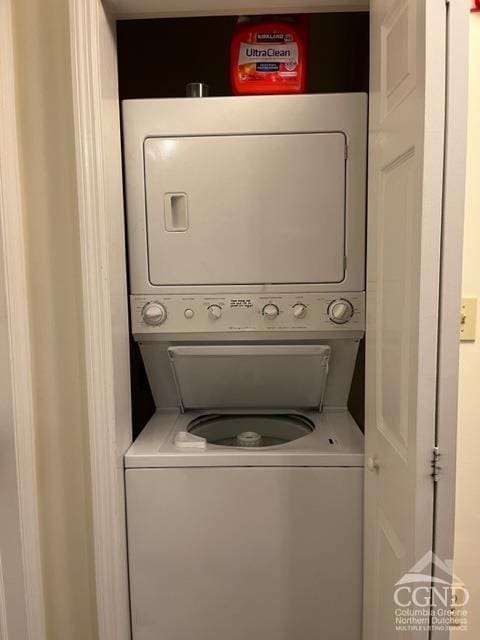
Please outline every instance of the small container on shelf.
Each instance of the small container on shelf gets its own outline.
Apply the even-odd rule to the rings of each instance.
[[[200,82],[191,82],[186,85],[186,97],[207,97],[209,94],[209,88],[207,84]]]

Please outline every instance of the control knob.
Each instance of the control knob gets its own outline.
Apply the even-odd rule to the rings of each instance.
[[[276,305],[272,304],[268,304],[264,306],[262,310],[262,314],[269,319],[275,319],[279,314],[279,309]]]
[[[216,320],[222,317],[222,307],[218,305],[214,304],[208,307],[208,314],[211,320]]]
[[[301,303],[298,303],[293,306],[293,316],[298,319],[304,318],[307,312],[307,308],[306,305]]]
[[[337,324],[343,324],[349,321],[353,315],[353,307],[351,303],[347,300],[343,299],[337,299],[330,304],[328,308],[328,315],[331,321]]]
[[[155,302],[150,302],[143,306],[142,313],[142,317],[145,323],[152,326],[157,326],[163,323],[167,317],[167,313],[165,308],[162,304]]]

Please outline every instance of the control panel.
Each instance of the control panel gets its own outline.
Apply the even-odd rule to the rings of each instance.
[[[265,294],[183,295],[131,295],[132,330],[133,334],[146,333],[178,334],[191,333],[267,332],[286,331],[364,330],[364,294],[360,292],[340,294],[336,293]]]

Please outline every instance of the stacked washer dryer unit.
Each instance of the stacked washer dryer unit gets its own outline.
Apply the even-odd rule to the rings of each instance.
[[[123,107],[132,333],[139,343],[157,411],[125,456],[133,640],[313,640],[353,640],[361,638],[363,436],[346,408],[359,342],[364,334],[365,173],[367,107],[365,94],[149,100],[125,101]]]

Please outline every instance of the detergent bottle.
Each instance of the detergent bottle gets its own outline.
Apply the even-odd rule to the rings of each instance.
[[[270,18],[239,18],[231,44],[231,82],[234,95],[251,94],[288,94],[305,92],[306,80],[307,25],[305,16],[287,16]]]

